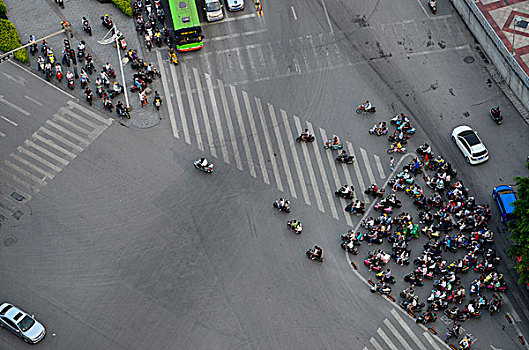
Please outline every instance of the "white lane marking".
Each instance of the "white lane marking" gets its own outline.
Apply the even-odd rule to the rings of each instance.
[[[239,38],[262,33],[267,31],[267,28],[257,30],[240,33],[231,34],[212,38],[209,38],[208,41],[219,41],[223,40]]]
[[[0,131],[0,137],[4,137],[7,135],[5,134],[4,133]]]
[[[379,174],[379,175],[381,179],[385,179],[386,178],[385,173],[383,169],[383,167],[380,159],[379,156],[375,155],[374,156],[375,161]]]
[[[49,172],[38,167],[32,163],[21,157],[11,152],[10,156],[14,159],[18,161],[19,163],[23,164],[29,168],[30,168],[43,175],[51,179],[53,179],[55,175],[54,175]]]
[[[332,35],[334,33],[333,28],[331,24],[330,18],[327,10],[326,7],[324,0],[321,0],[322,5],[325,13],[330,30],[330,31]]]
[[[434,349],[435,350],[441,350],[441,349],[434,340],[428,332],[423,332],[423,335]]]
[[[77,134],[65,128],[50,120],[47,120],[46,123],[47,124],[60,131],[74,139],[75,139],[87,146],[90,144],[90,141],[85,139]]]
[[[375,178],[373,172],[371,168],[371,165],[369,161],[369,157],[365,149],[361,148],[360,149],[360,150],[365,167],[367,171],[370,183],[375,183]]]
[[[391,308],[391,313],[398,323],[403,327],[406,332],[419,347],[420,349],[424,349],[425,347],[418,338],[415,334],[409,327],[395,309]],[[404,159],[403,157],[401,160]]]
[[[295,20],[297,21],[297,18],[295,10],[293,6],[291,6],[292,13]]]
[[[16,127],[18,126],[18,124],[4,116],[0,116],[0,118],[4,120],[12,125]]]
[[[92,141],[94,140],[94,133],[80,126],[66,118],[58,114],[54,114],[53,116],[54,118],[53,119],[57,122],[61,122],[75,129],[84,134]]]
[[[81,105],[78,104],[72,101],[68,101],[67,103],[71,106],[79,110],[97,120],[107,125],[108,126],[112,124],[113,120],[112,118],[108,119],[104,118]]]
[[[285,130],[287,136],[288,142],[292,151],[292,156],[294,160],[294,164],[298,177],[302,191],[305,202],[307,205],[311,205],[310,196],[309,198],[308,192],[303,175],[296,148],[294,139],[292,135],[288,120],[286,111],[280,110]]]
[[[9,178],[23,186],[29,189],[34,193],[37,194],[40,190],[40,189],[32,185],[21,179],[17,176],[10,173],[1,168],[0,169],[0,174],[8,178]]]
[[[223,155],[223,159],[225,163],[230,164],[226,142],[224,135],[223,130],[221,123],[220,118],[218,107],[211,79],[211,76],[207,73],[205,73],[205,77],[210,99],[216,126],[219,137],[219,141],[221,149]]]
[[[223,106],[224,115],[225,115],[227,122],[228,129],[237,166],[238,169],[242,171],[242,164],[237,144],[237,138],[234,130],[230,112],[228,104],[224,87],[224,83],[221,80],[217,79],[217,82],[219,87],[221,98],[221,102]]]
[[[325,212],[323,205],[319,188],[310,157],[308,150],[307,144],[304,142],[300,143],[300,144],[304,157],[306,166],[308,170],[309,176],[312,184],[312,188],[315,196],[318,208],[321,212]],[[298,117],[294,115],[294,121],[296,129],[300,132],[303,130],[301,127],[300,121]]]
[[[34,175],[28,171],[22,168],[15,164],[14,164],[7,160],[4,160],[4,163],[11,168],[16,171],[23,175],[27,178],[31,179],[35,182],[42,186],[46,186],[46,182],[42,179]]]
[[[411,347],[404,339],[401,335],[391,323],[388,319],[384,319],[384,321],[383,321],[388,328],[398,340],[406,349],[410,349]]]
[[[329,203],[333,217],[337,220],[339,219],[334,198],[334,191],[330,187],[329,181],[326,172],[326,168],[323,163],[321,155],[321,149],[317,142],[312,142],[314,153],[316,157],[325,191],[327,195],[327,199]],[[324,152],[326,153],[328,162],[332,172],[334,178],[336,183],[338,177],[333,160],[329,158],[329,152]],[[312,124],[308,121],[306,122],[308,130],[314,130]],[[320,133],[323,131],[320,127]],[[304,129],[301,127],[300,131]]]
[[[174,137],[179,138],[177,126],[173,108],[172,104],[172,100],[170,96],[169,86],[165,72],[164,64],[163,64],[160,51],[156,51],[156,54],[161,76],[163,90],[164,92],[164,98],[167,105],[167,110],[168,110],[170,122]],[[174,92],[178,97],[179,91]],[[169,65],[172,66],[172,64]]]
[[[84,149],[83,148],[76,144],[68,140],[54,132],[43,127],[39,128],[39,132],[40,131],[63,143],[63,144],[75,149],[80,152]]]
[[[230,89],[233,101],[234,101],[234,106],[241,136],[243,142],[243,146],[246,156],[251,176],[256,177],[256,174],[254,166],[253,159],[251,155],[250,149],[242,116],[242,114],[236,90],[234,86],[230,84]]]
[[[20,146],[16,148],[19,152],[25,154],[30,157],[45,165],[51,169],[57,172],[59,172],[63,169],[51,163],[43,158],[28,150]]]
[[[297,198],[297,194],[295,188],[295,187],[291,173],[289,164],[286,156],[285,149],[282,138],[280,132],[279,125],[276,118],[274,107],[268,102],[269,113],[271,118],[274,131],[275,135],[278,145],[282,163],[287,177],[287,181],[290,189],[290,192],[293,198]]]
[[[62,158],[42,147],[29,140],[24,140],[25,144],[37,150],[51,158],[56,160],[64,165],[68,165],[69,163],[70,162]]]
[[[269,185],[270,183],[267,170],[266,165],[262,151],[260,142],[253,115],[252,110],[247,92],[243,90],[242,93],[247,113],[249,124],[250,122],[250,127],[257,153],[264,182]]]
[[[394,344],[380,327],[379,329],[378,327],[377,332],[389,347],[393,350],[398,350],[396,346]]]
[[[217,25],[233,21],[238,21],[256,17],[256,14],[254,13],[250,14],[248,14],[239,16],[229,17],[224,18],[222,21],[216,22],[209,22],[201,23],[201,26],[205,27],[203,26]]]
[[[31,136],[34,138],[63,153],[73,159],[77,156],[73,153],[56,144],[56,143],[51,140],[45,138],[36,133],[35,133]]]
[[[360,168],[358,164],[358,159],[355,154],[354,151],[352,144],[348,141],[346,142],[349,154],[353,156],[355,159],[353,165],[355,172],[355,174],[357,178],[360,185],[360,191],[358,191],[363,197],[364,201],[366,204],[370,202],[370,200],[368,196],[363,194],[364,189],[367,189],[366,188]]]
[[[17,105],[7,100],[1,95],[0,96],[0,103],[2,103],[10,107],[15,110],[16,110],[25,115],[28,116],[31,114]]]
[[[71,98],[75,98],[76,97],[72,95],[57,86],[56,86],[42,77],[36,74],[22,66],[10,60],[8,60],[9,63],[16,66],[18,68],[23,70],[32,75],[43,82],[47,84],[51,87],[64,94]]]
[[[40,102],[30,97],[31,96],[24,95],[25,98],[34,103],[40,106],[42,106],[44,105]]]
[[[173,85],[175,92],[180,119],[185,139],[187,144],[191,144],[190,134],[184,109],[183,98],[182,100],[181,92],[177,76],[176,75],[176,70],[175,66],[171,63],[170,69]]]
[[[187,67],[184,63],[181,63],[183,77],[184,83],[185,88],[191,113],[193,125],[198,146],[199,150],[204,151],[204,147],[200,130],[198,123],[197,115],[194,101],[191,90],[189,79],[190,78],[189,73]]]
[[[377,339],[371,338],[370,340],[371,344],[375,347],[376,350],[384,350],[376,340]]]
[[[255,97],[255,101],[257,108],[261,124],[262,129],[267,147],[270,161],[272,166],[272,169],[277,187],[279,191],[284,192],[283,186],[282,184],[280,175],[277,164],[274,154],[273,149],[273,145],[271,141],[267,126],[265,121],[265,117],[262,106],[261,101],[258,97]]]
[[[210,152],[216,159],[217,155],[211,127],[207,110],[207,106],[205,101],[204,94],[202,89],[202,85],[198,71],[195,67],[192,68],[196,86],[197,84],[197,91],[199,99],[199,104],[201,109],[202,115],[202,119],[205,126],[206,132]]]
[[[65,107],[61,107],[58,112],[64,115],[66,114],[77,120],[91,127],[95,130],[102,129],[104,130],[104,127],[100,125],[94,123],[85,118],[84,118],[73,111],[72,112],[71,107],[69,108]]]
[[[429,18],[431,18],[431,17],[426,10],[423,5],[423,2],[421,0],[417,0],[418,4],[419,2],[419,7],[423,10],[424,14]]]

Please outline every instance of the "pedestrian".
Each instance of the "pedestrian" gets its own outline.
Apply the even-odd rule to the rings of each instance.
[[[395,162],[394,157],[391,156],[389,162],[389,164],[391,171],[394,171]]]

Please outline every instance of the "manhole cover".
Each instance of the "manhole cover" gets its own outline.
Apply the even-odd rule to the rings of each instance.
[[[21,219],[20,218],[24,213],[22,211],[18,210],[16,212],[11,215],[17,220]]]
[[[13,192],[11,195],[11,197],[18,201],[22,201],[27,198],[24,197],[24,196],[16,192]]]
[[[467,56],[463,59],[465,63],[470,64],[474,62],[475,61],[474,57],[470,56]]]
[[[18,240],[19,239],[15,236],[9,235],[11,236],[7,236],[4,240],[3,243],[6,247],[10,247],[16,244]]]

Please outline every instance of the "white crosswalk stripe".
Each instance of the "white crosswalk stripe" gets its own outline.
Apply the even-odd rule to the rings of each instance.
[[[213,158],[221,155],[225,164],[234,163],[240,171],[247,171],[254,178],[262,178],[263,182],[276,187],[279,192],[289,192],[290,198],[303,200],[306,205],[314,205],[322,212],[327,212],[338,220],[343,220],[351,227],[356,217],[343,210],[348,201],[334,195],[334,190],[346,184],[355,186],[355,197],[368,203],[370,199],[363,193],[368,181],[380,183],[386,177],[379,157],[359,147],[355,149],[350,141],[345,141],[345,150],[356,158],[353,165],[342,164],[338,167],[334,159],[335,152],[323,150],[321,146],[327,137],[327,132],[322,128],[314,127],[321,137],[311,144],[303,142],[298,144],[295,140],[305,124],[312,131],[313,124],[266,102],[233,84],[227,84],[218,78],[214,79],[213,73],[202,71],[204,64],[193,65],[182,63],[179,70],[163,61],[166,66],[164,72],[169,75],[165,95],[173,99],[173,106],[177,105],[176,127],[186,135],[186,125],[193,124],[186,138],[201,151],[206,150]],[[257,43],[241,48],[233,48],[210,55],[206,68],[217,70],[219,64],[226,66],[232,61],[234,71],[239,73],[239,68],[248,68],[274,70],[273,57],[260,58],[264,44]],[[292,43],[304,48],[297,56],[297,61],[302,72],[313,69],[317,63],[312,56],[314,52],[324,60],[327,52],[336,53],[337,47],[328,46],[325,50],[304,45],[315,39],[311,37],[303,40],[297,39]],[[328,39],[317,35],[314,45]],[[50,139],[62,146],[61,140]],[[224,63],[224,55],[231,55]],[[180,90],[178,84],[183,84],[184,88]],[[89,140],[83,133],[82,138]],[[46,135],[41,131],[40,136]]]
[[[323,205],[319,188],[314,171],[309,153],[308,148],[306,143],[301,143],[301,148],[304,156],[305,162],[309,175],[312,187],[316,201],[318,207],[321,212],[326,212]],[[294,122],[297,130],[302,131],[299,119],[298,117],[294,116]]]
[[[439,350],[446,347],[444,346],[438,346],[443,342],[437,338],[434,339],[433,335],[423,330],[417,326],[417,333],[413,332],[404,320],[395,309],[391,309],[391,314],[394,318],[385,318],[381,326],[376,330],[376,334],[369,339],[369,342],[375,350],[384,349],[389,349],[393,350],[402,349],[424,349]],[[424,337],[427,341],[427,347],[419,340],[419,336]],[[364,349],[372,349],[369,345],[366,345]],[[383,346],[379,345],[383,343]]]
[[[107,119],[101,116],[87,108],[72,101],[68,101],[67,106],[62,107],[36,131],[10,154],[8,159],[4,159],[0,166],[0,224],[10,216],[18,220],[24,213],[24,205],[48,183],[87,147],[106,129],[112,124],[112,119]]]
[[[243,98],[249,122],[253,140],[256,147],[257,154],[261,170],[264,182],[267,184],[271,184],[268,177],[268,174],[262,151],[258,133],[256,128],[251,106],[248,95],[246,91],[242,91]]]
[[[202,115],[202,119],[204,123],[206,131],[206,134],[210,152],[212,156],[217,157],[215,145],[207,111],[207,107],[203,93],[201,80],[198,74],[198,70],[194,67],[192,68],[194,79],[195,77],[195,82],[197,86],[197,91],[199,99],[199,104],[201,109]]]
[[[163,64],[160,51],[156,51],[156,54],[158,62],[158,66],[160,70],[161,77],[163,89],[165,93],[165,99],[168,109],[170,116],[170,121],[173,132],[173,135],[177,138],[179,137],[173,110],[172,100],[168,94],[169,89],[169,85],[168,80],[165,74],[165,68]],[[177,98],[181,97],[177,89]]]

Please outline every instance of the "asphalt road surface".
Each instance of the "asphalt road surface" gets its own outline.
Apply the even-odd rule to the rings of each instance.
[[[388,120],[398,112],[406,112],[418,130],[408,148],[414,149],[426,141],[453,163],[479,202],[491,204],[491,187],[526,173],[522,166],[529,148],[528,126],[491,79],[470,35],[452,7],[441,3],[436,17],[430,14],[420,2],[404,2],[391,6],[381,3],[315,2],[270,0],[264,3],[264,16],[256,16],[250,2],[242,13],[228,13],[224,22],[203,25],[207,40],[203,50],[183,55],[179,67],[169,66],[164,49],[149,54],[162,70],[164,106],[167,118],[156,128],[146,130],[124,129],[84,103],[62,93],[9,62],[1,66],[0,134],[2,219],[0,257],[3,298],[35,314],[49,330],[40,348],[215,349],[307,348],[356,349],[444,348],[442,344],[414,322],[394,304],[370,293],[365,282],[354,273],[339,244],[339,235],[361,220],[342,211],[346,202],[333,197],[335,188],[345,183],[354,184],[358,198],[368,201],[362,191],[371,182],[383,183],[390,177],[386,139],[368,135],[367,130],[378,120]],[[500,317],[469,321],[463,326],[474,335],[477,348],[521,349],[515,326],[527,332],[526,304],[522,289],[508,295],[517,312],[513,326]],[[477,129],[491,153],[490,161],[471,168],[448,138],[452,128],[465,123]],[[336,152],[322,150],[322,141],[334,134],[340,135],[356,164],[344,166],[333,161]],[[216,163],[214,175],[199,173],[191,163],[203,154]],[[325,249],[325,263],[310,262],[303,253],[316,243]],[[378,109],[374,116],[355,115],[354,108],[368,98]],[[291,198],[293,213],[286,215],[271,208],[278,197]],[[296,144],[293,139],[307,126],[318,138],[313,144]],[[1,348],[25,348],[20,339],[1,331]],[[489,107],[500,105],[507,119],[499,128],[488,116]],[[300,237],[287,230],[285,222],[293,217],[303,222],[304,230]],[[494,222],[499,251],[509,246],[504,229]],[[515,278],[506,257],[501,265],[512,285]],[[362,245],[358,261],[371,249]],[[440,319],[435,328],[442,334],[445,326]]]

